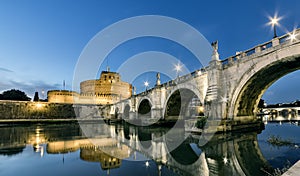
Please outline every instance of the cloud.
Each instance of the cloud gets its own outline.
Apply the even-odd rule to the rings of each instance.
[[[4,68],[0,67],[0,71],[8,72],[12,72],[14,71]]]
[[[0,81],[0,90],[5,91],[5,90],[16,89],[23,91],[30,97],[32,98],[34,96],[34,92],[37,91],[39,92],[41,98],[43,98],[41,94],[41,91],[44,90],[45,92],[44,98],[48,97],[47,96],[46,94],[48,90],[54,90],[62,88],[60,84],[49,84],[39,80],[34,80],[27,82],[22,82],[11,80],[5,83],[1,83]]]

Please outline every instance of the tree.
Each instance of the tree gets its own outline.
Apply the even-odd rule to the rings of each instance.
[[[4,91],[2,94],[2,100],[12,100],[25,101],[29,101],[32,99],[28,97],[24,92],[19,90],[11,89],[12,90]]]
[[[38,92],[35,92],[34,98],[33,101],[39,101],[39,97]]]

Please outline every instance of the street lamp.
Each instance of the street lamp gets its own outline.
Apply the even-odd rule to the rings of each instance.
[[[44,94],[45,92],[43,88],[42,91],[42,97],[44,101]]]
[[[297,35],[294,30],[293,32],[289,34],[289,39],[292,41],[296,40]]]
[[[182,65],[180,65],[179,63],[175,65],[175,68],[176,72],[178,78],[179,76],[179,72],[181,71]]]
[[[278,23],[280,19],[280,17],[279,19],[276,15],[272,18],[270,18],[270,24],[272,25],[274,33],[274,37],[272,38],[276,38],[277,36],[276,29],[276,25],[279,25],[279,23]]]
[[[146,92],[147,90],[147,88],[149,85],[148,81],[145,81],[144,84]]]

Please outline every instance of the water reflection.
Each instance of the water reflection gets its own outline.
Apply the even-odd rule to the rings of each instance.
[[[264,156],[273,167],[282,169],[287,166],[290,166],[299,160],[300,154],[299,146],[300,142],[300,136],[295,134],[299,134],[300,127],[294,122],[287,122],[283,123],[275,122],[269,122],[266,126],[266,130],[263,131],[261,135],[258,136],[259,145],[261,150],[264,155]],[[270,138],[274,137],[273,136],[281,140],[291,141],[289,142],[291,143],[287,143],[284,145],[278,145],[267,142]]]
[[[172,135],[168,137],[169,129],[164,128],[137,127],[126,125],[103,126],[103,124],[84,124],[90,129],[94,130],[95,134],[87,134],[92,139],[87,139],[85,135],[78,124],[54,124],[50,125],[6,126],[0,127],[0,175],[26,175],[21,168],[26,168],[31,175],[72,175],[131,175],[136,174],[145,175],[267,175],[274,171],[274,166],[279,167],[278,162],[282,168],[283,163],[273,160],[286,157],[293,162],[300,160],[299,149],[294,149],[293,154],[296,158],[290,159],[288,154],[279,157],[270,151],[271,146],[267,145],[266,141],[269,135],[275,131],[276,125],[267,125],[265,130],[259,136],[257,132],[238,134],[216,134],[208,143],[203,146],[199,146],[202,137],[196,134],[186,133],[180,129],[174,130]],[[173,150],[174,143],[180,138],[185,138],[184,142],[179,145]],[[13,170],[9,166],[13,163],[15,167]],[[298,125],[294,132],[300,131]],[[274,151],[282,153],[282,149]],[[36,158],[36,154],[39,154],[40,159]],[[45,172],[50,169],[52,172]],[[300,142],[298,138],[294,140]],[[62,163],[62,166],[56,163]],[[284,152],[290,151],[285,149]]]

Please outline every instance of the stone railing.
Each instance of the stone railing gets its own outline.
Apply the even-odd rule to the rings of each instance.
[[[280,36],[262,44],[256,46],[245,51],[237,52],[237,54],[233,56],[231,56],[221,61],[223,68],[230,67],[228,66],[232,65],[243,58],[249,56],[256,54],[274,47],[280,45],[284,44],[290,41],[292,41],[291,42],[300,40],[300,28],[299,28],[290,33]],[[169,87],[174,86],[178,84],[183,83],[193,78],[206,74],[208,67],[204,67],[185,75],[178,77],[173,80],[171,80],[160,85],[158,85],[138,94],[134,95],[133,96],[133,97],[146,95],[155,89],[163,87]],[[294,34],[294,38],[290,37]]]
[[[206,74],[207,70],[206,71],[207,67],[206,67],[194,71],[188,74],[178,77],[173,80],[171,80],[160,85],[156,85],[156,86],[146,90],[138,94],[132,96],[134,97],[143,95],[147,95],[147,94],[155,89],[163,87],[167,88],[168,87],[176,86],[178,84],[186,82],[196,77],[198,77],[204,74]]]
[[[270,48],[272,48],[276,46],[284,44],[290,41],[291,42],[299,40],[300,38],[298,35],[299,33],[300,35],[300,29],[297,29],[290,33],[288,33],[279,37],[275,38],[274,38],[271,40],[262,44],[256,46],[245,51],[237,52],[237,54],[233,56],[227,58],[221,61],[223,66],[224,67],[228,67],[228,66],[233,64],[239,60],[244,57],[250,56],[254,54],[259,53]],[[294,36],[296,38],[293,38],[293,34]]]

